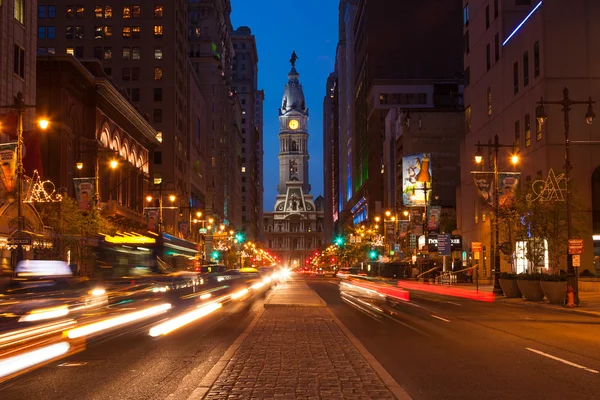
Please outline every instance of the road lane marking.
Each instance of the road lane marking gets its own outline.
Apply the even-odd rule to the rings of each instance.
[[[450,320],[444,318],[431,314],[431,318],[432,317],[445,322],[450,322]]]
[[[449,301],[444,301],[444,303],[452,304],[458,306],[463,306],[460,304],[455,302]]]
[[[528,350],[535,353],[546,357],[563,363],[570,366],[577,368],[582,369],[589,372],[597,374],[600,372],[569,361],[563,359],[535,349],[529,348],[525,348]]]

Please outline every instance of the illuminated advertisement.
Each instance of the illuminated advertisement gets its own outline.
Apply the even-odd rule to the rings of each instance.
[[[403,183],[403,205],[410,207],[424,207],[426,198],[429,204],[430,200],[429,192],[431,188],[432,177],[431,158],[429,153],[423,153],[407,156],[402,158],[402,165],[403,171],[402,175]]]

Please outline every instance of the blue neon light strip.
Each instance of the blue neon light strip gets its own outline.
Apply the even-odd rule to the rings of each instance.
[[[502,46],[505,46],[508,42],[519,30],[525,23],[534,13],[542,4],[543,1],[539,1],[539,2],[532,10],[524,19],[513,31],[507,38],[503,43]]]

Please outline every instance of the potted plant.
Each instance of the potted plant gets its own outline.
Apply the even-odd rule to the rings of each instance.
[[[518,274],[517,278],[517,282],[519,289],[527,301],[542,301],[545,295],[540,282],[541,278],[541,274],[533,273],[535,274]]]
[[[562,275],[552,274],[543,274],[540,282],[543,291],[548,301],[552,304],[563,304],[565,299],[567,287],[566,276]]]
[[[521,298],[522,294],[519,288],[517,280],[517,275],[513,273],[507,273],[505,272],[500,275],[499,279],[499,283],[504,293],[504,296],[508,298]]]

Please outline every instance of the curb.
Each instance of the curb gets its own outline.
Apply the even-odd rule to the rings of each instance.
[[[387,371],[364,346],[350,331],[334,314],[328,307],[326,310],[332,319],[352,344],[381,379],[390,392],[399,400],[413,400],[410,396],[394,379]]]
[[[574,315],[574,314],[600,318],[600,312],[582,310],[575,308],[563,308],[559,306],[555,308],[543,303],[539,304],[528,302],[517,303],[513,303],[509,302],[504,299],[500,299],[495,303],[520,308],[530,308],[548,311],[552,311],[562,313]]]

